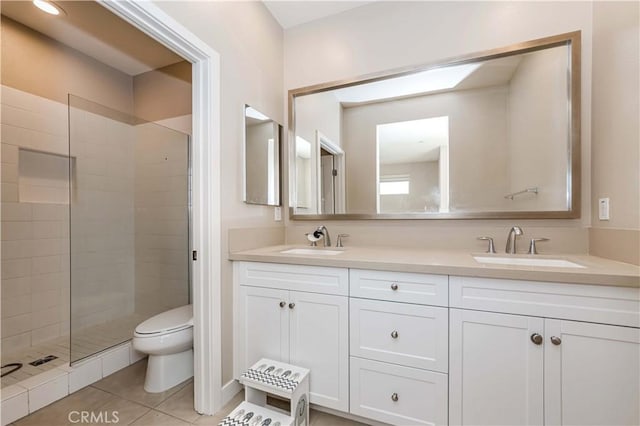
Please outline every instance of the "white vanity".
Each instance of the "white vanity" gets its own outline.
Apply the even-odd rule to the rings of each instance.
[[[282,254],[283,246],[233,253],[235,277],[235,376],[263,356],[310,368],[310,403],[373,421],[395,424],[500,424],[519,425],[542,424],[640,424],[640,288],[637,268],[588,256],[575,256],[570,260],[586,266],[578,271],[549,268],[477,264],[469,253],[350,248],[338,256]]]

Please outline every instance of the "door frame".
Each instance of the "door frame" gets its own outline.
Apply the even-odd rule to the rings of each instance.
[[[221,336],[221,257],[220,162],[220,56],[215,50],[153,3],[133,0],[97,0],[98,3],[187,60],[192,63],[192,148],[191,153],[192,175],[192,250],[198,251],[198,260],[193,262],[192,271],[194,322],[194,405],[197,412],[211,416],[222,407]]]
[[[324,214],[320,212],[322,195],[321,186],[322,177],[321,170],[321,149],[324,149],[334,157],[334,167],[338,173],[334,181],[334,213],[339,214],[346,213],[345,198],[345,171],[346,167],[345,162],[345,153],[343,149],[320,131],[316,130],[315,134],[316,168],[316,174],[317,210],[317,214]]]

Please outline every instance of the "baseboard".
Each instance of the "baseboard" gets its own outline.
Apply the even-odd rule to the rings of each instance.
[[[223,386],[222,391],[222,407],[228,404],[243,388],[238,381],[234,379],[228,382]]]

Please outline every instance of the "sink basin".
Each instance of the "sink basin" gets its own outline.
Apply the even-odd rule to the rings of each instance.
[[[522,266],[560,267],[561,268],[585,268],[583,266],[573,262],[562,259],[525,257],[510,257],[488,256],[473,256],[478,263],[487,264],[513,265]]]
[[[337,250],[324,249],[316,248],[318,249],[308,248],[297,248],[293,249],[290,249],[279,252],[282,254],[307,255],[321,255],[328,256],[337,255],[343,253],[343,251]]]

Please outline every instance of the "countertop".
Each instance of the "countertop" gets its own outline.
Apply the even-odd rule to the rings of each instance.
[[[336,255],[306,254],[285,254],[280,252],[294,248],[314,249],[308,246],[280,245],[230,253],[229,260],[350,268],[479,277],[584,284],[632,287],[640,287],[640,267],[593,256],[568,254],[564,255],[514,255],[477,253],[461,250],[431,250],[376,247],[364,247],[328,248],[344,252]],[[478,263],[474,256],[487,256],[562,259],[582,265],[584,268],[576,268],[488,264]],[[315,249],[322,250],[322,246]]]

